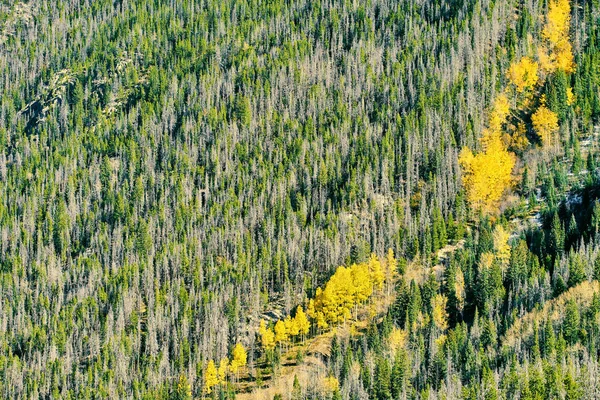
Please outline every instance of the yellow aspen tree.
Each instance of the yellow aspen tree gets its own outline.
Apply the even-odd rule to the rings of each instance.
[[[523,57],[520,61],[512,64],[511,65],[507,74],[512,84],[516,86],[518,92],[522,92],[527,89],[533,88],[538,81],[538,63],[533,61],[530,57]]]
[[[575,100],[575,96],[571,87],[568,87],[567,90],[567,104],[570,105],[574,104]]]
[[[178,381],[177,388],[177,393],[178,397],[176,398],[192,399],[192,393],[191,386],[188,381],[185,375],[181,374]]]
[[[339,390],[339,381],[333,376],[329,376],[324,378],[322,384],[325,392],[329,395],[330,395]]]
[[[314,299],[310,299],[307,308],[307,314],[310,318],[315,319],[316,319],[316,314],[315,303]],[[317,296],[320,289],[321,288],[317,288]]]
[[[521,122],[517,124],[516,129],[512,135],[510,145],[513,150],[518,151],[524,151],[529,145],[529,141],[526,135],[527,130],[524,123]]]
[[[299,306],[296,312],[296,315],[294,319],[299,329],[300,334],[304,335],[308,334],[310,327],[310,323],[303,310],[301,306]]]
[[[229,360],[226,356],[224,358],[220,360],[219,366],[217,371],[219,383],[221,384],[226,382],[228,370],[229,368]]]
[[[532,116],[532,121],[533,127],[536,133],[540,138],[543,144],[546,145],[553,141],[553,135],[557,132],[559,128],[558,123],[558,118],[556,114],[544,105],[541,105]]]
[[[272,350],[275,346],[275,336],[272,330],[266,327],[266,324],[264,320],[260,321],[259,333],[261,336],[261,344],[264,350]]]
[[[501,225],[497,225],[494,230],[493,235],[493,240],[495,253],[497,258],[500,262],[503,267],[507,267],[510,257],[511,250],[508,242],[510,235]]]
[[[455,296],[456,300],[456,307],[458,312],[462,315],[464,307],[465,299],[465,284],[464,275],[461,268],[457,268],[454,285]]]
[[[286,341],[287,341],[288,337],[286,328],[284,322],[280,320],[279,319],[275,325],[275,342],[278,343],[282,343]]]
[[[392,354],[394,354],[401,348],[405,347],[407,337],[407,333],[406,331],[396,327],[394,327],[391,332],[388,339],[388,343]]]
[[[233,374],[237,374],[239,368],[246,366],[247,362],[247,353],[244,347],[238,342],[234,347],[232,351],[232,358],[229,369]]]
[[[549,44],[551,50],[549,58],[553,61],[554,67],[565,72],[570,73],[574,71],[575,66],[572,46],[569,39],[570,19],[571,8],[569,0],[551,0],[548,5],[548,12],[542,34]]]
[[[447,304],[447,297],[441,294],[437,294],[433,300],[433,319],[434,323],[439,329],[443,331],[448,328],[448,314],[446,310]]]
[[[539,62],[540,69],[546,74],[550,74],[556,70],[556,56],[553,51],[550,51],[546,46],[542,45],[538,48],[538,54],[537,54]]]
[[[365,264],[361,264],[353,267],[352,270],[352,275],[353,283],[356,289],[355,294],[355,302],[360,303],[364,301],[369,298],[372,294],[373,290],[373,283],[372,283],[368,268]]]
[[[492,134],[486,138],[486,151],[475,155],[468,148],[464,148],[460,155],[459,160],[462,170],[462,176],[468,199],[472,207],[485,213],[496,213],[499,207],[499,203],[504,193],[512,185],[512,173],[515,163],[515,158],[513,154],[507,151],[505,146],[501,139],[500,135]]]
[[[510,112],[510,104],[507,95],[503,93],[496,98],[490,117],[490,130],[496,132],[500,132],[502,128],[502,124],[504,124]]]
[[[481,255],[480,260],[480,265],[482,270],[486,270],[491,268],[494,262],[495,258],[494,254],[492,253],[486,252]]]
[[[375,254],[372,254],[368,262],[369,271],[374,287],[380,290],[383,288],[383,284],[385,279],[385,275],[383,270],[381,266],[381,262]]]
[[[398,262],[395,257],[394,252],[391,248],[389,248],[387,253],[386,260],[386,271],[388,275],[387,279],[390,281],[394,279],[393,278],[396,272],[397,272],[397,268]]]
[[[294,319],[292,318],[288,315],[284,321],[285,327],[288,334],[291,338],[294,337],[298,336],[300,332],[300,328],[295,318]]]
[[[204,373],[204,380],[205,384],[204,389],[206,393],[211,394],[213,387],[219,384],[219,381],[215,364],[213,360],[209,360],[208,364]]]
[[[551,0],[548,5],[548,12],[545,25],[542,31],[542,34],[553,46],[565,40],[569,30],[570,18],[570,7],[569,0]]]
[[[574,56],[572,50],[572,46],[569,41],[565,41],[556,46],[556,68],[565,72],[570,73],[574,72],[575,68]]]
[[[385,270],[386,278],[385,277],[386,284],[386,294],[389,298],[393,289],[393,286],[397,272],[397,265],[398,263],[391,248],[389,248],[387,253],[385,265]]]

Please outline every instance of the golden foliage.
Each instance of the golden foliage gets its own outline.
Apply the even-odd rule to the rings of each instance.
[[[507,75],[510,80],[516,87],[518,92],[522,92],[527,89],[533,88],[538,81],[538,63],[533,61],[530,57],[524,57],[518,62],[511,64]]]
[[[368,262],[369,270],[370,277],[373,282],[373,286],[378,289],[383,289],[383,284],[385,280],[385,274],[380,261],[376,255],[372,254]]]
[[[214,361],[210,360],[208,364],[204,373],[204,380],[205,384],[204,389],[209,395],[212,391],[212,388],[220,383],[217,374],[217,370]]]
[[[574,104],[575,100],[575,96],[571,87],[568,87],[567,90],[567,104],[570,105]]]
[[[191,399],[192,397],[192,393],[191,386],[187,380],[187,379],[184,374],[180,374],[177,386],[177,392],[180,393],[184,393],[186,397]]]
[[[503,93],[496,98],[490,117],[490,130],[497,132],[501,131],[502,125],[506,120],[510,112],[510,104],[507,96]]]
[[[299,306],[296,312],[296,315],[294,319],[297,326],[298,326],[299,332],[300,334],[304,335],[308,333],[310,328],[310,322],[306,316],[301,306]]]
[[[524,151],[528,147],[529,143],[526,134],[526,128],[525,124],[521,122],[517,126],[516,130],[514,132],[511,137],[510,147],[516,151]]]
[[[492,267],[495,257],[493,253],[486,252],[481,255],[480,260],[480,265],[482,270],[488,269]]]
[[[282,343],[286,341],[287,341],[288,337],[287,330],[284,322],[280,320],[278,320],[275,325],[275,342],[278,343]]]
[[[558,131],[558,118],[556,114],[549,109],[545,105],[541,105],[538,109],[532,116],[532,121],[534,129],[536,133],[540,138],[543,144],[545,145],[551,142],[554,134]]]
[[[464,275],[461,269],[457,268],[455,279],[454,286],[456,301],[456,307],[460,313],[464,309],[465,297],[465,284]]]
[[[398,263],[395,257],[393,250],[389,247],[388,252],[386,258],[386,281],[391,282],[394,278],[397,271],[397,267]]]
[[[233,358],[230,364],[229,368],[232,373],[236,374],[239,368],[246,366],[247,362],[247,354],[245,348],[238,342],[234,347],[232,353]]]
[[[439,329],[443,331],[448,328],[448,314],[446,310],[448,298],[441,294],[437,294],[433,300],[433,320],[435,324]]]
[[[542,34],[551,44],[555,45],[566,39],[564,34],[568,34],[570,19],[570,5],[568,0],[554,0],[549,2],[548,8],[547,21],[543,29]]]
[[[266,327],[266,324],[264,320],[260,321],[259,333],[261,337],[261,342],[263,349],[268,350],[272,350],[275,346],[275,335],[271,329]]]
[[[572,50],[572,46],[569,41],[565,41],[556,47],[556,65],[557,69],[561,70],[567,73],[571,73],[574,72],[575,68],[574,56]]]
[[[541,64],[550,72],[557,68],[568,73],[573,72],[575,65],[572,50],[572,46],[569,40],[570,14],[570,4],[568,0],[551,0],[548,5],[548,12],[545,25],[542,31],[542,35],[548,42],[550,46],[550,52],[547,59],[540,59]],[[548,69],[548,63],[553,64]]]
[[[329,394],[331,394],[339,390],[339,381],[333,376],[329,376],[325,378],[323,378],[322,385],[325,391]]]
[[[391,353],[394,354],[396,353],[398,349],[405,347],[406,343],[407,336],[407,332],[405,330],[395,327],[394,327],[388,338],[389,346]]]
[[[217,372],[218,374],[219,383],[223,383],[226,381],[228,370],[229,372],[229,359],[226,357],[222,359],[221,358]]]
[[[492,133],[487,135],[485,142],[487,147],[484,152],[474,155],[469,148],[464,148],[460,155],[459,160],[461,166],[463,170],[463,182],[467,192],[467,196],[470,203],[476,210],[480,210],[486,213],[496,213],[498,209],[500,200],[505,191],[512,185],[512,171],[515,164],[515,158],[513,154],[507,151],[505,146],[502,141],[499,134]]]
[[[353,265],[346,267],[340,266],[326,284],[324,289],[318,288],[314,299],[309,300],[308,315],[316,321],[317,325],[321,330],[342,322],[349,318],[353,307],[367,300],[372,295],[374,290],[381,290],[386,279],[386,275],[380,259],[373,254],[367,262]],[[388,259],[386,264],[395,264],[395,260]]]
[[[507,266],[510,258],[511,249],[508,242],[510,235],[501,225],[497,225],[494,230],[493,235],[494,248],[497,258],[503,266]]]
[[[547,74],[554,72],[556,68],[556,56],[553,52],[548,50],[546,46],[543,45],[538,48],[538,57],[540,68],[543,71]]]

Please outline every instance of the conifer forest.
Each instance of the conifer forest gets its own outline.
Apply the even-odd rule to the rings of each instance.
[[[0,0],[0,399],[89,400],[113,399],[312,400],[600,400],[600,0]]]

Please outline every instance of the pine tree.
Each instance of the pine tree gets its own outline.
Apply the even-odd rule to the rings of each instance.
[[[572,298],[566,304],[565,316],[564,318],[563,327],[564,337],[568,344],[574,344],[578,341],[579,333],[580,316],[577,304]]]
[[[391,373],[391,387],[390,393],[393,399],[399,398],[399,397],[406,388],[407,377],[409,376],[409,366],[406,351],[403,349],[398,349],[395,354],[393,367]]]
[[[374,378],[374,390],[375,398],[379,400],[386,400],[391,399],[390,384],[391,373],[389,365],[387,361],[383,358],[379,357],[376,362]]]
[[[178,379],[177,386],[171,398],[174,400],[191,400],[192,396],[191,387],[185,375],[181,374]]]

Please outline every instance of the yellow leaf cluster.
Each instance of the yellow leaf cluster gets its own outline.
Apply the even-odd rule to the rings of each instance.
[[[448,314],[446,310],[448,298],[441,294],[437,294],[433,300],[433,319],[434,323],[439,329],[443,331],[448,328]]]
[[[268,350],[274,348],[276,344],[282,344],[299,335],[305,335],[309,332],[310,326],[310,322],[307,317],[301,306],[299,306],[293,319],[289,314],[284,320],[278,320],[275,324],[274,331],[266,327],[264,321],[261,321],[259,332],[263,348]]]
[[[459,267],[456,272],[455,280],[454,285],[455,295],[457,304],[456,306],[458,310],[461,314],[464,307],[465,299],[465,284],[464,275],[461,269]]]
[[[177,386],[177,392],[180,393],[184,393],[185,397],[191,399],[192,397],[192,393],[191,386],[187,380],[187,379],[184,374],[179,375],[179,380]]]
[[[213,387],[219,384],[220,382],[218,378],[216,366],[214,361],[210,360],[205,370],[204,375],[204,380],[205,384],[204,389],[209,395],[212,391]]]
[[[260,321],[259,333],[261,337],[261,344],[264,350],[272,350],[275,346],[275,335],[272,329],[268,328],[264,320]]]
[[[529,144],[526,134],[527,130],[524,123],[521,122],[517,124],[516,130],[513,133],[510,139],[510,144],[511,148],[517,151],[524,151]]]
[[[539,65],[541,70],[547,73],[551,73],[555,71],[556,67],[556,56],[554,52],[549,50],[546,46],[542,45],[538,48],[538,55]]]
[[[229,359],[226,357],[222,359],[221,358],[217,372],[218,374],[219,383],[223,383],[226,381],[228,370],[229,372]]]
[[[294,321],[298,328],[299,332],[299,334],[306,335],[309,331],[310,327],[310,323],[308,319],[301,306],[299,306],[296,312],[296,314],[294,318]]]
[[[405,330],[395,327],[394,327],[388,338],[389,347],[393,355],[396,353],[398,349],[405,347],[406,343],[407,336],[407,332]]]
[[[204,391],[209,394],[210,394],[215,386],[225,383],[229,372],[235,374],[239,369],[247,364],[247,353],[243,346],[239,343],[237,343],[232,351],[233,355],[231,363],[227,357],[225,357],[220,360],[218,369],[214,360],[209,361],[204,372]],[[261,327],[264,328],[264,321],[261,321]]]
[[[575,101],[575,96],[571,87],[568,87],[567,90],[567,103],[568,105],[572,105]]]
[[[277,343],[281,343],[287,341],[288,337],[286,326],[286,325],[282,320],[278,320],[275,325],[275,342]]]
[[[465,186],[468,200],[473,207],[485,213],[496,213],[503,193],[512,185],[512,171],[515,164],[515,158],[513,154],[508,152],[498,133],[490,133],[485,139],[486,147],[485,151],[475,155],[468,148],[464,148],[459,157],[459,161],[463,171],[463,182]]]
[[[233,359],[232,359],[229,367],[231,372],[235,374],[240,368],[246,366],[247,362],[247,354],[245,348],[238,342],[233,349],[232,353]]]
[[[493,235],[494,250],[497,258],[503,266],[507,266],[510,258],[511,250],[510,246],[508,242],[510,235],[501,225],[497,225],[494,230]]]
[[[495,259],[495,255],[494,254],[489,252],[486,252],[481,255],[480,260],[480,266],[482,270],[486,270],[491,268],[493,265]]]
[[[532,122],[535,132],[539,136],[541,140],[544,145],[548,144],[552,142],[553,136],[559,129],[558,122],[558,118],[556,114],[544,105],[541,105],[538,109],[532,116]]]
[[[543,37],[548,41],[551,50],[548,56],[548,59],[540,60],[543,68],[550,72],[556,68],[568,73],[573,72],[575,66],[572,48],[569,38],[570,14],[571,10],[569,0],[550,0],[548,7],[548,12],[545,25],[542,32]]]
[[[308,310],[309,316],[315,320],[319,328],[325,329],[332,325],[343,322],[350,317],[352,308],[356,305],[365,301],[373,294],[374,289],[380,290],[385,282],[386,274],[381,260],[373,254],[367,262],[353,265],[349,267],[340,266],[326,284],[324,289],[318,288],[314,299],[310,299]],[[386,264],[390,264],[389,254]]]
[[[329,376],[324,378],[323,377],[322,385],[324,390],[329,394],[331,394],[339,390],[339,381],[333,376]]]
[[[496,98],[490,117],[490,130],[494,132],[498,132],[502,130],[502,125],[506,120],[510,112],[510,104],[507,95],[503,93]]]
[[[518,62],[511,64],[507,75],[510,80],[516,87],[518,92],[522,92],[527,89],[533,88],[538,81],[538,63],[534,61],[529,57],[524,57]]]

